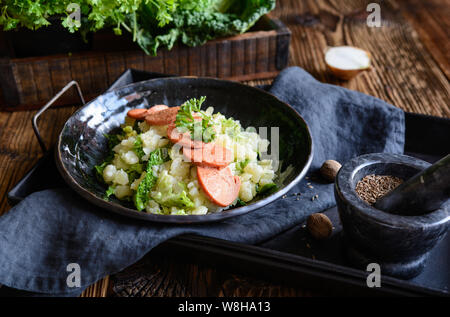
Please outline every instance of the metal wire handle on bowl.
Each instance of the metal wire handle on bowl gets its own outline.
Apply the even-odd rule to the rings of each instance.
[[[79,97],[82,104],[83,105],[85,104],[85,100],[81,91],[79,84],[74,80],[70,82],[65,86],[47,103],[33,116],[32,120],[32,124],[34,132],[38,140],[40,146],[43,152],[45,153],[47,152],[47,148],[40,134],[37,124],[37,120],[40,116],[43,113],[50,107],[65,93],[73,86],[75,86]]]

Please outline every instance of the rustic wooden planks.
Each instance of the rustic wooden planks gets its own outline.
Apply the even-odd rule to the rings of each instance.
[[[85,96],[92,97],[101,93],[122,73],[127,69],[131,68],[176,75],[204,76],[224,78],[236,80],[246,80],[272,77],[287,65],[288,60],[289,32],[281,22],[274,23],[266,17],[263,21],[273,29],[269,31],[255,31],[232,37],[210,41],[200,47],[189,47],[177,44],[171,50],[161,49],[156,57],[146,55],[140,50],[101,51],[98,47],[94,51],[65,55],[49,56],[29,58],[19,58],[5,59],[0,63],[0,67],[7,76],[0,76],[0,87],[3,97],[0,101],[0,109],[14,110],[33,109],[42,106],[53,94],[57,92],[72,79],[77,80]],[[76,102],[76,95],[71,92],[59,104],[68,104]]]
[[[164,296],[177,297],[202,297],[207,296],[222,297],[239,296],[243,297],[294,296],[307,296],[318,295],[314,292],[294,288],[279,284],[275,285],[261,280],[249,280],[243,276],[229,273],[211,267],[194,264],[188,259],[182,263],[176,263],[167,258],[149,255],[126,270],[111,277],[110,282],[109,295],[114,295],[120,297],[160,297]],[[99,287],[96,283],[85,292],[83,296],[90,296]]]
[[[292,42],[290,50],[290,65],[297,65],[305,69],[320,81],[340,85],[347,88],[376,96],[407,111],[433,115],[450,117],[450,84],[444,73],[448,71],[444,63],[437,63],[433,57],[442,53],[428,50],[433,46],[424,46],[412,25],[404,17],[402,7],[395,1],[382,1],[381,6],[382,27],[378,28],[367,27],[366,20],[368,13],[366,9],[369,0],[351,1],[315,1],[311,0],[299,1],[287,1],[281,1],[274,15],[286,24],[292,32]],[[328,46],[338,45],[351,45],[360,47],[370,52],[372,56],[373,71],[363,73],[353,80],[346,82],[336,79],[327,71],[324,59],[324,52]],[[429,16],[433,10],[444,11],[441,6],[427,6]],[[448,12],[450,6],[450,1],[446,0]],[[433,33],[435,28],[428,28],[429,32]],[[442,46],[448,45],[443,41]],[[442,13],[437,12],[438,17]]]
[[[442,70],[446,75],[447,79],[450,79],[450,34],[448,30],[450,29],[450,0],[429,0],[425,1],[415,0],[400,0],[398,3],[399,9],[408,21],[412,25],[419,35],[423,44],[427,47],[429,52],[440,66]]]

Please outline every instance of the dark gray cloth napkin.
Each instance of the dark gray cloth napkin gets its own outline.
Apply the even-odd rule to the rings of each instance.
[[[0,218],[0,283],[13,288],[51,295],[78,295],[88,286],[105,276],[120,271],[136,262],[154,247],[164,241],[178,235],[190,233],[250,244],[261,242],[303,221],[310,213],[322,211],[335,205],[332,185],[308,179],[301,182],[292,189],[291,193],[302,192],[301,196],[288,195],[259,210],[218,223],[198,225],[168,225],[151,223],[125,218],[91,205],[68,188],[47,190],[32,194]],[[361,154],[379,152],[402,153],[404,144],[404,112],[372,96],[319,82],[301,68],[293,67],[285,70],[276,78],[270,90],[274,95],[293,106],[309,124],[315,145],[314,158],[309,175],[315,172],[327,158],[344,162]],[[77,263],[80,267],[81,287],[68,288],[67,281],[69,273],[66,266],[71,263]],[[313,195],[318,195],[317,199],[312,200]],[[307,182],[311,182],[312,188],[308,187]]]

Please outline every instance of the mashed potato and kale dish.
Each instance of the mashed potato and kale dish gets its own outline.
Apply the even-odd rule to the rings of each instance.
[[[98,178],[108,186],[105,195],[105,200],[114,195],[118,200],[131,200],[138,211],[157,214],[174,215],[202,215],[221,211],[236,205],[244,205],[252,200],[258,195],[266,195],[274,192],[277,188],[274,182],[276,176],[271,160],[260,159],[261,153],[266,152],[269,144],[268,140],[261,138],[253,129],[243,129],[239,121],[214,112],[213,107],[201,110],[205,97],[191,99],[179,106],[154,105],[148,109],[133,109],[129,111],[119,133],[107,135],[110,152],[103,163],[95,167]]]

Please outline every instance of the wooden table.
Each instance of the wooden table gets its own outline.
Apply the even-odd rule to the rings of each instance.
[[[290,65],[297,65],[304,68],[320,81],[339,85],[373,95],[407,111],[446,117],[450,117],[450,107],[449,98],[450,52],[448,31],[450,27],[450,0],[367,1],[361,0],[342,1],[338,0],[279,0],[273,15],[280,18],[292,30],[292,40],[290,50]],[[130,295],[155,296],[309,296],[318,294],[305,288],[274,284],[235,274],[196,263],[176,263],[163,256],[156,256],[151,254],[125,271],[97,282],[86,290],[82,296],[126,296]],[[12,113],[0,112],[0,215],[11,209],[6,200],[6,194],[37,160],[42,155],[29,122],[35,111],[25,111]],[[323,57],[326,46],[353,45],[369,51],[373,57],[373,69],[348,82],[337,80],[327,73]],[[48,111],[42,118],[41,125],[48,143],[55,139],[61,126],[75,108],[67,107]],[[366,23],[368,2],[377,2],[381,4],[382,27],[378,28],[369,28]],[[130,290],[130,285],[140,285],[137,291]],[[268,83],[268,80],[248,84]],[[325,289],[319,295],[327,294]]]

